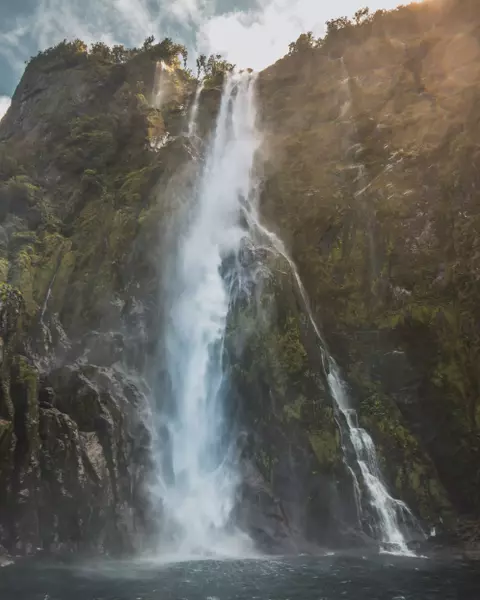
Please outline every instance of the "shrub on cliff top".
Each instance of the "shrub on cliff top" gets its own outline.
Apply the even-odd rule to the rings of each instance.
[[[142,54],[148,55],[152,60],[162,60],[176,67],[180,66],[179,58],[181,54],[185,66],[189,55],[185,46],[174,42],[170,37],[154,45],[154,36],[149,36],[140,48],[126,48],[122,45],[116,45],[111,48],[103,42],[97,42],[88,47],[86,43],[79,39],[72,41],[64,40],[57,45],[40,52],[29,60],[29,64],[34,64],[38,68],[49,70],[62,67],[74,67],[86,61],[91,60],[99,61],[110,64],[122,64],[135,57]]]
[[[34,64],[38,68],[48,69],[50,70],[59,67],[73,67],[84,62],[87,58],[87,46],[82,40],[76,39],[70,42],[65,39],[55,46],[39,52],[36,56],[31,58],[28,62],[29,65]]]

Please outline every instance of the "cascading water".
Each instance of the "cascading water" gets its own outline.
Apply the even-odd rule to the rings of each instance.
[[[259,142],[255,126],[254,77],[246,73],[229,76],[226,81],[215,131],[200,179],[188,223],[178,245],[174,281],[169,281],[170,303],[166,334],[168,372],[172,390],[174,410],[168,424],[171,459],[170,478],[163,477],[162,488],[163,510],[174,536],[173,550],[180,554],[241,554],[249,549],[249,540],[234,528],[230,521],[238,483],[232,439],[224,404],[225,381],[223,351],[232,282],[235,278],[236,257],[249,233],[241,224],[241,204],[250,197],[253,162]]]
[[[187,133],[188,137],[193,137],[196,133],[196,129],[197,117],[199,105],[200,96],[203,89],[204,85],[203,81],[197,85],[192,105],[190,111],[188,125]]]
[[[175,274],[169,285],[171,305],[166,332],[168,373],[172,389],[174,409],[167,425],[171,456],[170,477],[163,477],[161,494],[164,511],[174,538],[174,550],[181,554],[240,554],[250,547],[248,539],[234,528],[230,520],[239,481],[224,404],[225,377],[223,359],[223,350],[229,306],[241,275],[236,271],[237,257],[245,242],[266,241],[266,246],[284,257],[292,271],[309,319],[317,337],[330,390],[339,412],[339,425],[354,451],[354,458],[345,450],[345,459],[353,480],[359,515],[363,516],[362,490],[367,492],[374,523],[373,530],[384,550],[407,554],[409,550],[401,527],[408,522],[415,527],[415,519],[406,505],[390,495],[383,483],[373,442],[368,433],[357,425],[356,413],[350,406],[340,372],[313,317],[306,292],[295,265],[280,239],[261,224],[251,201],[253,161],[260,140],[255,127],[254,80],[252,74],[231,75],[226,82],[215,131],[201,175],[197,193],[188,223],[178,245]],[[201,87],[197,89],[189,120],[189,133],[193,134]]]
[[[401,527],[409,525],[419,531],[419,526],[407,505],[389,494],[382,480],[376,450],[372,439],[366,430],[358,426],[356,411],[350,407],[344,384],[341,379],[338,367],[330,357],[330,371],[328,375],[328,382],[333,396],[339,409],[344,416],[362,478],[370,498],[370,503],[376,515],[374,526],[383,549],[389,552],[408,555],[412,554],[408,547]]]
[[[256,229],[261,237],[267,240],[267,245],[285,259],[289,265],[293,274],[310,322],[318,340],[329,387],[337,408],[343,417],[345,425],[339,422],[342,433],[347,435],[353,447],[356,464],[352,464],[345,451],[346,464],[352,476],[354,489],[359,517],[363,512],[361,497],[361,486],[356,473],[358,472],[369,497],[369,502],[374,518],[373,529],[383,551],[407,555],[412,555],[408,547],[402,528],[411,527],[423,536],[423,532],[407,505],[389,494],[382,480],[374,442],[366,430],[358,426],[356,411],[350,407],[345,385],[342,380],[338,366],[329,352],[325,341],[314,319],[307,294],[295,264],[288,254],[282,241],[260,223],[254,212],[249,212],[247,219],[252,230]]]

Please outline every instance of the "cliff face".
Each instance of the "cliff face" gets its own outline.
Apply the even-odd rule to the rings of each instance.
[[[448,2],[414,5],[363,19],[358,26],[343,24],[334,29],[319,48],[298,41],[291,54],[262,73],[259,82],[267,157],[261,211],[289,244],[333,354],[344,370],[363,425],[372,433],[382,458],[382,468],[392,489],[429,523],[439,520],[450,528],[459,516],[462,524],[479,519],[478,472],[480,422],[477,366],[479,353],[477,292],[478,280],[478,174],[480,19],[471,2]]]
[[[149,434],[145,425],[149,406],[144,391],[134,375],[142,372],[150,341],[148,334],[157,301],[156,242],[159,230],[159,215],[168,210],[168,192],[157,203],[155,191],[166,187],[186,150],[172,142],[166,153],[160,147],[167,128],[173,136],[179,128],[185,81],[180,71],[167,77],[168,102],[163,112],[152,107],[151,93],[162,54],[160,47],[118,65],[97,55],[87,55],[83,46],[72,44],[30,62],[0,129],[1,340],[0,452],[0,543],[13,552],[32,552],[39,548],[50,550],[130,550],[142,533],[146,499],[145,488],[149,462]]]
[[[260,211],[265,222],[280,233],[299,268],[316,317],[349,385],[361,422],[373,435],[390,490],[407,502],[427,526],[438,525],[450,532],[467,528],[480,517],[478,466],[480,423],[478,359],[478,170],[480,21],[469,1],[415,6],[336,27],[319,47],[297,42],[289,55],[262,73],[258,81],[260,124],[264,134]],[[155,357],[159,377],[163,376],[155,343],[161,332],[162,284],[168,280],[167,260],[172,220],[195,183],[197,146],[183,134],[195,83],[174,61],[178,49],[162,43],[133,54],[113,57],[101,48],[89,53],[81,43],[64,45],[30,62],[0,128],[0,489],[0,544],[12,552],[132,550],[147,543],[152,526],[147,490],[150,472],[149,400],[142,378]],[[227,339],[234,408],[247,434],[241,459],[244,476],[236,517],[261,544],[296,549],[300,540],[351,545],[363,542],[339,432],[317,344],[287,264],[272,258],[260,305],[239,304],[231,314]],[[213,76],[201,96],[198,123],[199,136],[207,140],[221,93]]]

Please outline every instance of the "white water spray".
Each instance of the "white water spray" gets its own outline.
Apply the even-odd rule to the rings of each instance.
[[[164,61],[156,62],[152,99],[152,104],[154,108],[161,109],[165,101],[172,92],[173,92],[174,86],[172,82],[172,76],[174,72],[174,68],[168,65]]]
[[[241,205],[250,198],[253,161],[259,142],[255,127],[254,78],[249,74],[230,75],[226,81],[216,127],[186,232],[179,243],[174,281],[168,282],[171,293],[171,307],[166,331],[168,368],[174,403],[174,412],[168,424],[171,454],[171,480],[163,482],[163,502],[165,514],[174,532],[173,551],[179,554],[216,554],[239,555],[248,551],[249,540],[229,523],[239,479],[236,469],[234,450],[225,412],[223,349],[230,298],[229,282],[235,274],[225,272],[248,236],[248,231],[240,225]]]

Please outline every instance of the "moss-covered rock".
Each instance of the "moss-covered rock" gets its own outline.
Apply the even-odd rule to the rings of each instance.
[[[441,5],[418,4],[362,17],[361,21],[340,19],[331,23],[323,41],[305,35],[292,45],[289,55],[264,71],[259,78],[260,109],[264,125],[268,155],[260,205],[266,219],[288,243],[330,347],[348,379],[359,418],[375,440],[388,486],[427,522],[455,526],[456,519],[479,514],[478,477],[478,361],[479,353],[478,322],[478,178],[476,138],[479,132],[478,91],[480,46],[475,42],[480,24],[470,2],[451,1]],[[459,49],[454,58],[448,40],[455,39]],[[329,448],[328,435],[318,448]],[[469,76],[455,78],[461,71]]]
[[[148,435],[140,420],[148,409],[145,397],[125,376],[107,369],[122,360],[125,370],[144,361],[149,343],[147,321],[158,320],[156,256],[151,255],[165,211],[158,190],[190,157],[187,150],[167,152],[157,142],[168,133],[173,140],[182,131],[185,99],[190,92],[190,76],[179,67],[178,54],[183,48],[169,41],[130,50],[98,44],[91,48],[77,40],[45,51],[30,62],[12,100],[12,106],[0,125],[0,401],[0,487],[5,491],[0,498],[0,544],[17,553],[29,553],[40,547],[52,551],[71,550],[120,551],[132,548],[134,523],[140,533],[147,500]],[[150,104],[160,60],[168,67],[169,91],[160,106]],[[125,352],[107,351],[112,335],[129,340],[121,345]],[[77,361],[84,362],[94,361],[80,373]]]
[[[324,543],[340,544],[342,527],[356,527],[356,515],[353,500],[353,483],[345,466],[342,447],[333,407],[322,369],[322,359],[315,334],[308,323],[295,281],[285,261],[279,257],[270,261],[270,274],[260,285],[257,295],[258,303],[253,297],[240,299],[229,323],[227,349],[232,363],[231,376],[245,424],[253,435],[246,452],[269,486],[269,490],[282,504],[286,521],[292,532],[299,532]]]

